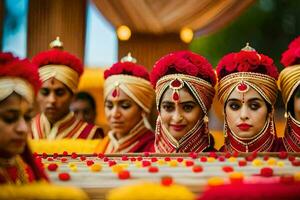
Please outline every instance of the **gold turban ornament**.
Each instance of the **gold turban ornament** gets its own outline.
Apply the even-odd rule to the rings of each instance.
[[[300,65],[294,65],[292,66],[286,67],[286,68],[282,70],[279,76],[278,80],[278,84],[280,91],[281,89],[283,101],[285,105],[285,109],[287,110],[287,105],[291,97],[296,89],[300,84]]]
[[[127,95],[137,103],[146,113],[150,113],[152,106],[155,94],[150,82],[142,78],[130,75],[120,74],[116,75],[109,76],[105,81],[104,90],[104,95],[105,99],[114,89],[120,89]],[[124,58],[122,58],[121,62],[137,62],[134,58],[133,59],[129,53],[128,56]]]
[[[50,78],[54,78],[62,82],[71,89],[73,93],[75,93],[77,89],[79,81],[79,76],[77,72],[71,68],[65,65],[61,65],[49,64],[51,65],[46,65],[40,68],[39,69],[39,73],[41,81],[44,82]],[[49,46],[54,49],[63,49],[63,44],[57,36],[56,40],[52,41]]]

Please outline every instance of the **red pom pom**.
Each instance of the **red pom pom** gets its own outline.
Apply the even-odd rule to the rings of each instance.
[[[224,56],[219,62],[216,69],[218,77],[219,81],[220,80],[224,77],[232,73],[239,72],[251,72],[264,74],[272,77],[277,80],[279,74],[277,68],[274,64],[273,60],[267,56],[262,54],[258,54],[256,51],[245,51],[241,51],[236,53],[230,53]]]
[[[178,160],[176,161],[181,163],[184,159],[182,157],[178,157],[177,159]]]
[[[230,158],[231,157],[231,153],[230,152],[226,152],[225,154],[225,158]]]
[[[36,95],[41,85],[41,82],[39,78],[38,69],[36,65],[32,63],[27,59],[20,60],[19,58],[13,56],[13,54],[9,53],[0,53],[0,77],[16,77],[24,80],[30,84],[31,84],[34,90],[34,91]]]
[[[52,164],[49,164],[47,168],[48,168],[49,171],[56,171],[58,167],[58,165],[54,163],[50,163]]]
[[[291,162],[293,166],[299,167],[300,165],[300,160],[295,160],[297,159],[294,160]]]
[[[300,36],[299,36],[293,40],[288,46],[289,49],[296,48],[300,46]]]
[[[124,180],[131,178],[130,177],[130,172],[126,170],[122,170],[124,171],[120,171],[118,174],[119,179]]]
[[[68,173],[59,173],[58,176],[61,181],[66,181],[70,180],[71,177],[70,176]]]
[[[194,165],[196,166],[193,166],[192,170],[194,171],[192,172],[198,173],[203,171],[203,167],[198,165]]]
[[[164,186],[169,186],[173,184],[173,178],[169,176],[165,176],[161,178],[161,184]]]
[[[265,177],[269,177],[273,176],[273,169],[268,167],[265,167],[260,170],[260,175]]]
[[[56,49],[52,49],[52,50],[42,52],[36,55],[31,61],[39,67],[52,64],[61,65],[65,65],[71,68],[76,71],[79,75],[80,76],[83,72],[83,65],[81,61],[75,56],[65,51],[60,50]]]
[[[212,157],[216,159],[218,157],[216,153],[217,152],[209,152],[208,155],[210,157]]]
[[[151,166],[148,168],[148,172],[151,173],[157,173],[159,171],[158,167],[154,166]]]
[[[149,74],[144,66],[141,66],[131,62],[120,62],[116,63],[110,68],[104,72],[104,78],[106,79],[110,76],[114,75],[118,75],[122,74],[134,76],[141,78],[142,78],[149,81]]]
[[[58,153],[54,153],[53,156],[53,158],[57,158],[59,156]]]
[[[63,156],[68,156],[68,152],[67,151],[63,151]]]
[[[264,161],[267,161],[269,158],[268,154],[267,156],[266,154],[263,158]]]
[[[216,82],[215,74],[211,64],[203,57],[197,54],[190,51],[179,51],[166,55],[156,62],[150,75],[150,79],[153,86],[155,87],[158,80],[162,77],[169,74],[176,74],[176,73],[189,75],[198,77],[205,80],[214,86]]]
[[[288,160],[292,162],[293,161],[296,159],[295,156],[290,155],[288,158]]]
[[[157,162],[159,160],[155,157],[152,157],[151,160],[151,162]]]

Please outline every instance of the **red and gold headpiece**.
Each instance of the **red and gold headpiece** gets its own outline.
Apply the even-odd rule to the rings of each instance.
[[[116,63],[110,68],[104,72],[105,83],[104,90],[104,97],[106,98],[110,93],[114,98],[118,98],[119,94],[119,90],[122,90],[124,92],[140,106],[146,113],[150,113],[151,109],[154,99],[155,94],[153,89],[149,80],[149,75],[145,67],[135,64],[136,61],[129,53],[128,56],[122,59],[121,62]]]
[[[180,100],[179,92],[178,91],[185,86],[192,92],[197,101],[200,105],[204,113],[207,114],[211,106],[212,101],[215,93],[214,86],[216,82],[215,74],[211,65],[205,58],[197,54],[193,53],[189,51],[179,51],[167,55],[156,62],[150,76],[151,81],[156,90],[156,97],[157,109],[159,109],[160,101],[165,90],[169,88],[173,89],[173,101],[176,102]]]
[[[36,65],[33,64],[27,59],[20,60],[19,58],[15,57],[10,53],[0,53],[0,101],[6,98],[14,92],[20,95],[26,99],[29,103],[33,103],[35,95],[39,89],[41,83],[40,82]]]
[[[227,100],[232,91],[235,89],[240,92],[244,93],[248,91],[249,87],[251,87],[257,91],[270,105],[274,105],[277,97],[277,88],[276,81],[278,77],[278,72],[276,67],[272,59],[267,56],[258,53],[252,48],[247,44],[247,46],[237,53],[232,53],[228,54],[222,58],[218,65],[216,70],[219,82],[218,85],[218,98],[223,105]]]
[[[53,77],[62,82],[70,88],[72,92],[76,92],[79,81],[79,79],[83,72],[83,65],[81,61],[75,56],[67,52],[62,50],[63,46],[58,37],[57,39],[50,43],[51,50],[45,51],[38,54],[34,57],[32,61],[39,67],[39,71],[40,77],[43,82]]]
[[[281,62],[286,68],[282,70],[279,76],[278,82],[279,88],[282,93],[282,97],[287,111],[287,106],[290,99],[292,95],[296,89],[300,84],[300,36],[299,36],[290,43],[289,47],[282,55]]]

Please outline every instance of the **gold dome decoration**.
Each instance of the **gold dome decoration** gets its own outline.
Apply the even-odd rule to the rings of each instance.
[[[60,37],[58,35],[55,40],[52,41],[49,45],[51,49],[61,49],[62,51],[63,47],[63,42],[60,41]]]
[[[138,61],[133,57],[132,57],[130,52],[126,55],[128,56],[123,57],[121,60],[122,64],[124,62],[130,62],[135,63]]]

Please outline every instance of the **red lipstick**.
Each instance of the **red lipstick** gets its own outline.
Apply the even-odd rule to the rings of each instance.
[[[187,125],[170,125],[175,131],[179,131],[178,132],[183,130],[186,126]]]
[[[248,131],[252,126],[246,123],[242,123],[236,126],[242,131]]]

